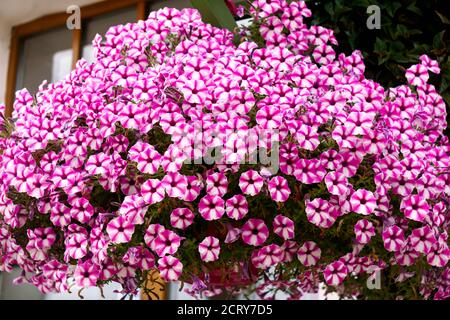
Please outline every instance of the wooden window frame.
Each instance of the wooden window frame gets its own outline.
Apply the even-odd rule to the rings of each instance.
[[[11,116],[15,97],[20,50],[22,39],[60,27],[64,27],[70,14],[63,12],[62,13],[50,14],[24,24],[18,25],[12,28],[11,35],[10,49],[5,96],[5,103],[6,105],[5,116]],[[137,12],[137,20],[146,20],[148,5],[153,1],[149,0],[104,0],[104,1],[81,7],[81,23],[93,18],[119,10],[127,8],[135,7]],[[82,44],[83,36],[82,29],[74,29],[72,32],[72,49],[73,53],[72,62],[72,69],[75,67],[76,63],[81,57]]]

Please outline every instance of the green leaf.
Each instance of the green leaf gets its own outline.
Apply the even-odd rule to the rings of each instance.
[[[412,51],[413,53],[418,54],[422,54],[431,50],[430,46],[427,44],[414,42],[413,44],[414,48]]]
[[[388,3],[385,7],[386,10],[389,15],[389,16],[393,17],[397,11],[401,6],[401,3],[397,2],[388,2]]]
[[[444,24],[450,25],[450,20],[445,16],[437,11],[434,12],[439,16],[439,17]]]
[[[441,92],[445,91],[446,89],[450,87],[450,83],[449,81],[450,79],[448,79],[445,77],[443,77],[441,82],[440,89]]]
[[[416,51],[415,48],[414,50],[410,50],[407,54],[406,52],[406,58],[407,58],[409,63],[414,63],[418,61],[418,56],[424,53],[425,52],[429,52],[426,50]]]
[[[346,31],[345,30],[345,34],[346,34],[348,38],[348,42],[350,46],[352,49],[353,50],[355,49],[356,39],[355,33],[354,32]]]
[[[383,64],[390,59],[390,55],[386,55],[382,57],[378,57],[378,65],[382,65]]]
[[[394,41],[395,40],[399,37],[406,37],[408,30],[408,29],[405,25],[399,24],[396,26],[396,30],[393,36]]]
[[[421,34],[424,33],[420,30],[416,29],[411,29],[406,26],[402,24],[398,24],[395,32],[393,35],[393,39],[396,40],[398,37],[402,37],[407,39],[411,37],[413,35]]]
[[[325,11],[332,17],[333,17],[335,12],[334,11],[334,7],[332,2],[328,2],[324,7]]]
[[[385,41],[384,41],[377,37],[375,43],[374,47],[374,51],[379,52],[385,52],[387,48]]]
[[[433,39],[433,47],[437,49],[442,48],[444,45],[444,36],[445,30],[442,30],[442,31],[435,35]]]
[[[414,1],[414,2],[410,4],[407,8],[407,10],[411,11],[412,12],[417,14],[418,15],[422,16],[422,11],[417,7],[416,6],[416,1]]]
[[[408,33],[411,37],[411,35],[416,35],[423,34],[423,31],[416,29],[410,29],[409,31],[408,29]]]
[[[351,12],[353,10],[349,7],[343,6],[339,7],[335,7],[334,9],[335,13],[336,16],[340,16],[347,12]],[[347,19],[347,17],[344,18]]]
[[[404,44],[400,41],[392,41],[394,42],[389,42],[390,47],[390,51],[393,52],[400,53],[398,52],[402,52],[406,49],[405,48]]]
[[[399,53],[391,56],[392,60],[393,60],[398,63],[404,64],[408,64],[412,62],[416,62],[417,61],[417,57],[414,58],[416,59],[412,59],[409,57],[405,56],[401,53]]]
[[[204,21],[213,25],[217,27],[226,28],[232,32],[237,26],[236,21],[223,0],[190,0],[193,7],[199,10],[201,14]]]

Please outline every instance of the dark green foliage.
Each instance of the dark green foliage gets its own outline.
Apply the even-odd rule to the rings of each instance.
[[[233,16],[227,7],[223,0],[190,0],[192,6],[199,10],[201,14],[204,21],[214,25],[229,29],[231,32],[236,26]]]
[[[343,52],[348,54],[357,49],[363,53],[366,66],[366,77],[374,80],[386,87],[393,87],[405,83],[404,70],[410,66],[419,62],[419,55],[426,54],[438,61],[442,72],[438,75],[431,75],[429,82],[435,86],[446,102],[448,107],[450,103],[450,10],[449,2],[445,0],[340,0],[306,0],[307,5],[312,11],[312,24],[323,26],[334,30],[339,43],[337,52]],[[366,12],[369,5],[378,5],[381,10],[381,29],[367,29],[366,22],[370,15]],[[450,130],[447,129],[447,135],[450,135]],[[450,123],[450,116],[446,119]]]

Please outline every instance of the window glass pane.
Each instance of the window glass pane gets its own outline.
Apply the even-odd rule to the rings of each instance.
[[[157,1],[153,1],[150,5],[150,11],[155,11],[162,8],[167,7],[181,9],[185,8],[192,7],[189,0],[155,0]]]
[[[96,35],[97,34],[104,35],[108,30],[111,26],[129,23],[137,21],[137,7],[130,7],[110,13],[96,17],[88,21],[83,27],[83,31],[84,35],[82,57],[88,61],[93,63],[94,59],[92,52],[92,46],[91,44]]]
[[[72,32],[65,27],[56,29],[26,38],[22,41],[21,45],[17,78],[16,89],[27,88],[31,93],[35,93],[41,83],[45,80],[52,82],[60,80],[70,73],[72,64]]]

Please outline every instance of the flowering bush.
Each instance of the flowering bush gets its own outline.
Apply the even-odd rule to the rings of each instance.
[[[254,18],[252,25],[234,33],[205,24],[195,9],[164,9],[151,13],[148,20],[111,28],[104,37],[98,36],[93,41],[97,63],[78,62],[76,69],[64,80],[54,84],[43,84],[34,98],[25,88],[17,93],[12,119],[2,119],[0,170],[0,269],[5,272],[18,265],[24,272],[16,281],[33,284],[43,292],[65,292],[73,286],[99,286],[118,281],[126,294],[135,294],[140,287],[146,290],[150,272],[156,268],[166,282],[178,280],[191,284],[186,290],[196,296],[255,291],[261,298],[272,299],[281,291],[294,300],[317,290],[322,283],[342,297],[373,298],[422,298],[444,299],[450,297],[450,252],[448,246],[450,179],[450,146],[442,132],[446,127],[446,106],[432,84],[427,83],[429,72],[439,73],[439,65],[425,55],[406,72],[407,85],[386,89],[364,77],[364,63],[358,50],[349,56],[337,55],[332,46],[337,44],[332,31],[318,26],[308,27],[303,20],[311,15],[303,1],[256,0],[246,8]],[[371,290],[366,285],[368,277],[381,276],[381,290]]]

